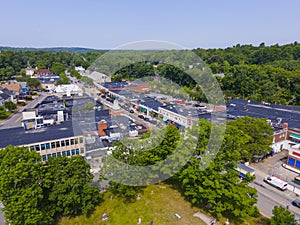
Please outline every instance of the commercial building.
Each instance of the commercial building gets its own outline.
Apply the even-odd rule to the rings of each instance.
[[[83,134],[74,134],[71,121],[67,121],[59,125],[44,127],[44,128],[29,130],[25,130],[22,127],[5,129],[0,130],[1,141],[0,144],[0,148],[4,148],[9,145],[20,146],[28,147],[30,150],[34,150],[39,153],[44,161],[51,157],[64,156],[70,156],[79,155],[86,156],[85,141]]]

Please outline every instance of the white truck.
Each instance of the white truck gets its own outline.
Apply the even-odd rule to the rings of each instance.
[[[281,190],[282,191],[286,190],[287,188],[288,183],[285,181],[277,177],[273,176],[268,176],[264,178],[264,181],[269,184]]]

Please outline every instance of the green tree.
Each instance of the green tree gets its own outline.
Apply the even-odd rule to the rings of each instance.
[[[90,167],[83,157],[79,156],[75,156],[71,158],[63,157],[51,158],[45,163],[41,163],[41,156],[35,151],[29,151],[28,148],[9,146],[0,151],[0,168],[2,172],[0,175],[0,201],[4,204],[5,217],[8,222],[13,225],[49,225],[53,223],[56,216],[65,215],[77,215],[82,213],[88,215],[101,200],[99,188],[88,184],[92,182],[93,176],[90,172]]]
[[[65,73],[62,73],[58,76],[60,76],[60,81],[59,79],[56,83],[56,85],[63,85],[71,83],[70,82],[70,80]]]
[[[65,65],[61,63],[56,62],[54,63],[53,64],[51,68],[51,72],[55,74],[59,74],[64,73],[66,65],[65,67]]]
[[[93,84],[93,79],[89,77],[85,76],[84,75],[81,79],[81,81],[90,86],[94,85]]]
[[[15,105],[13,102],[9,101],[4,103],[5,109],[6,107],[9,111],[13,111],[17,109],[16,103]]]
[[[43,209],[44,201],[43,189],[41,181],[43,177],[44,169],[41,162],[39,154],[34,151],[30,151],[26,148],[9,146],[0,151],[0,168],[2,172],[0,175],[0,198],[4,206],[5,216],[6,220],[11,224],[18,225],[50,224],[54,221],[52,215]]]
[[[242,151],[241,149],[242,156],[246,161],[250,161],[254,154],[255,155],[264,155],[270,152],[271,150],[270,145],[272,144],[273,136],[273,129],[266,121],[266,119],[256,118],[254,118],[246,116],[246,117],[239,118],[229,123],[232,126],[234,126],[240,130],[246,135],[250,138],[245,145],[244,144]]]
[[[295,220],[295,216],[283,207],[281,206],[275,206],[272,211],[273,216],[272,217],[270,220],[270,225],[298,225],[299,223]]]
[[[254,178],[248,177],[241,181],[239,178],[238,173],[234,170],[241,157],[241,150],[247,142],[249,137],[234,126],[227,126],[225,137],[222,146],[214,160],[208,160],[204,153],[209,139],[211,126],[208,121],[200,120],[199,126],[195,127],[198,131],[199,139],[195,154],[194,152],[195,157],[192,157],[186,167],[179,172],[176,176],[182,188],[184,196],[194,205],[200,207],[205,207],[212,213],[218,217],[231,215],[237,217],[243,217],[256,215],[258,211],[256,207],[254,206],[257,201],[257,194],[255,189],[248,186],[248,183]],[[207,165],[206,169],[200,170],[203,164]]]
[[[81,156],[76,156],[69,158],[65,157],[51,158],[46,162],[47,172],[45,179],[52,182],[44,186],[47,186],[46,192],[48,195],[49,204],[55,207],[55,211],[64,215],[77,215],[81,213],[88,214],[94,209],[95,205],[99,203],[101,199],[98,187],[91,186],[87,185],[92,181],[93,177],[90,171],[90,167],[86,160]]]

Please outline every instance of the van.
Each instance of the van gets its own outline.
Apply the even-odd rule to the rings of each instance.
[[[269,177],[265,177],[264,180],[267,183],[277,188],[282,191],[286,190],[287,188],[288,183],[285,181],[277,177],[273,176],[267,176]]]

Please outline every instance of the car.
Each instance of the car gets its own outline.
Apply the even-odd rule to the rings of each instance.
[[[138,115],[139,118],[144,119],[144,116],[142,115]]]
[[[134,113],[134,109],[133,111],[132,109],[128,112],[133,113]]]
[[[146,121],[150,121],[150,119],[146,117],[143,119]]]
[[[296,206],[296,207],[300,208],[300,200],[298,199],[296,199],[292,201],[292,205]]]

